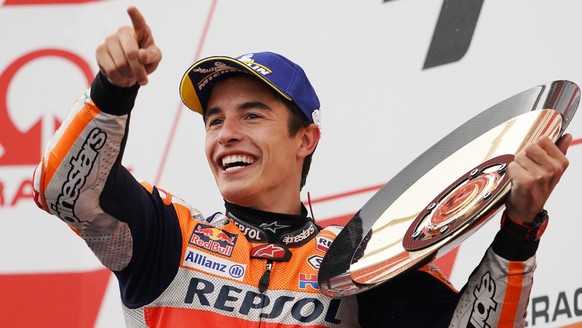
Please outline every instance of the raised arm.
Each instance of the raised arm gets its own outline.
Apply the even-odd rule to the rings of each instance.
[[[129,119],[139,87],[138,83],[147,83],[147,75],[155,70],[161,58],[161,53],[154,43],[150,30],[140,12],[134,7],[127,9],[133,25],[121,28],[97,48],[97,55],[100,71],[90,87],[76,103],[49,143],[33,178],[37,204],[46,211],[59,217],[81,236],[105,266],[115,271],[123,270],[136,253],[134,246],[140,246],[139,252],[146,251],[150,244],[146,239],[148,235],[142,232],[144,226],[153,227],[159,223],[159,213],[156,209],[164,207],[158,196],[151,194],[137,182],[121,164],[122,157],[127,135]]]
[[[539,233],[531,233],[539,222],[534,222],[540,215],[551,193],[568,166],[568,161],[565,155],[572,139],[571,135],[566,134],[555,144],[545,137],[527,146],[524,151],[516,156],[514,161],[508,167],[508,173],[512,183],[512,189],[505,203],[506,209],[502,219],[501,228],[480,264],[471,275],[468,282],[462,290],[460,299],[451,322],[451,327],[524,327],[527,307],[533,283],[533,275],[536,265],[535,256],[544,227],[540,227]]]

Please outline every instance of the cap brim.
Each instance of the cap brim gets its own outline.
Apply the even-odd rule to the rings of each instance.
[[[204,116],[204,106],[208,99],[204,98],[209,96],[210,92],[204,92],[203,87],[212,87],[212,81],[219,76],[223,76],[237,72],[248,73],[258,78],[268,85],[286,99],[291,101],[292,99],[262,75],[258,73],[244,63],[234,58],[223,56],[215,56],[200,60],[193,64],[183,75],[180,85],[180,96],[183,103],[190,109]],[[225,63],[233,66],[221,65]],[[199,90],[197,93],[196,88]]]

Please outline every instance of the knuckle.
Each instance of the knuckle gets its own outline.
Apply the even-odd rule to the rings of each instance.
[[[118,38],[117,34],[112,34],[107,36],[106,35],[105,42],[106,44],[110,44],[117,41],[118,39]]]
[[[569,167],[570,163],[569,159],[566,157],[564,157],[562,163],[562,168],[565,170]]]
[[[125,25],[120,27],[119,27],[117,31],[118,34],[127,33],[133,30],[132,27]]]
[[[126,51],[126,55],[127,59],[128,59],[133,61],[138,59],[138,52],[139,51],[131,49],[133,50],[128,50]]]

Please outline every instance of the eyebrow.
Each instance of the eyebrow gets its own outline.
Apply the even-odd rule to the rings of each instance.
[[[237,110],[258,109],[263,110],[270,110],[270,107],[264,103],[260,101],[250,101],[248,102],[243,103],[237,107]],[[219,113],[223,110],[219,107],[214,107],[207,109],[205,112],[204,119],[212,115],[214,115]]]
[[[259,109],[263,109],[267,110],[271,108],[262,102],[258,101],[253,101],[255,102],[246,102],[239,106],[239,109],[250,109],[254,108]]]

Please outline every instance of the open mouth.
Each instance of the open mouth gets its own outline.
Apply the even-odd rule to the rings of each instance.
[[[254,163],[255,162],[255,158],[251,156],[247,155],[228,155],[223,157],[222,156],[221,162],[224,170],[227,171],[235,169],[239,169],[245,167]]]

